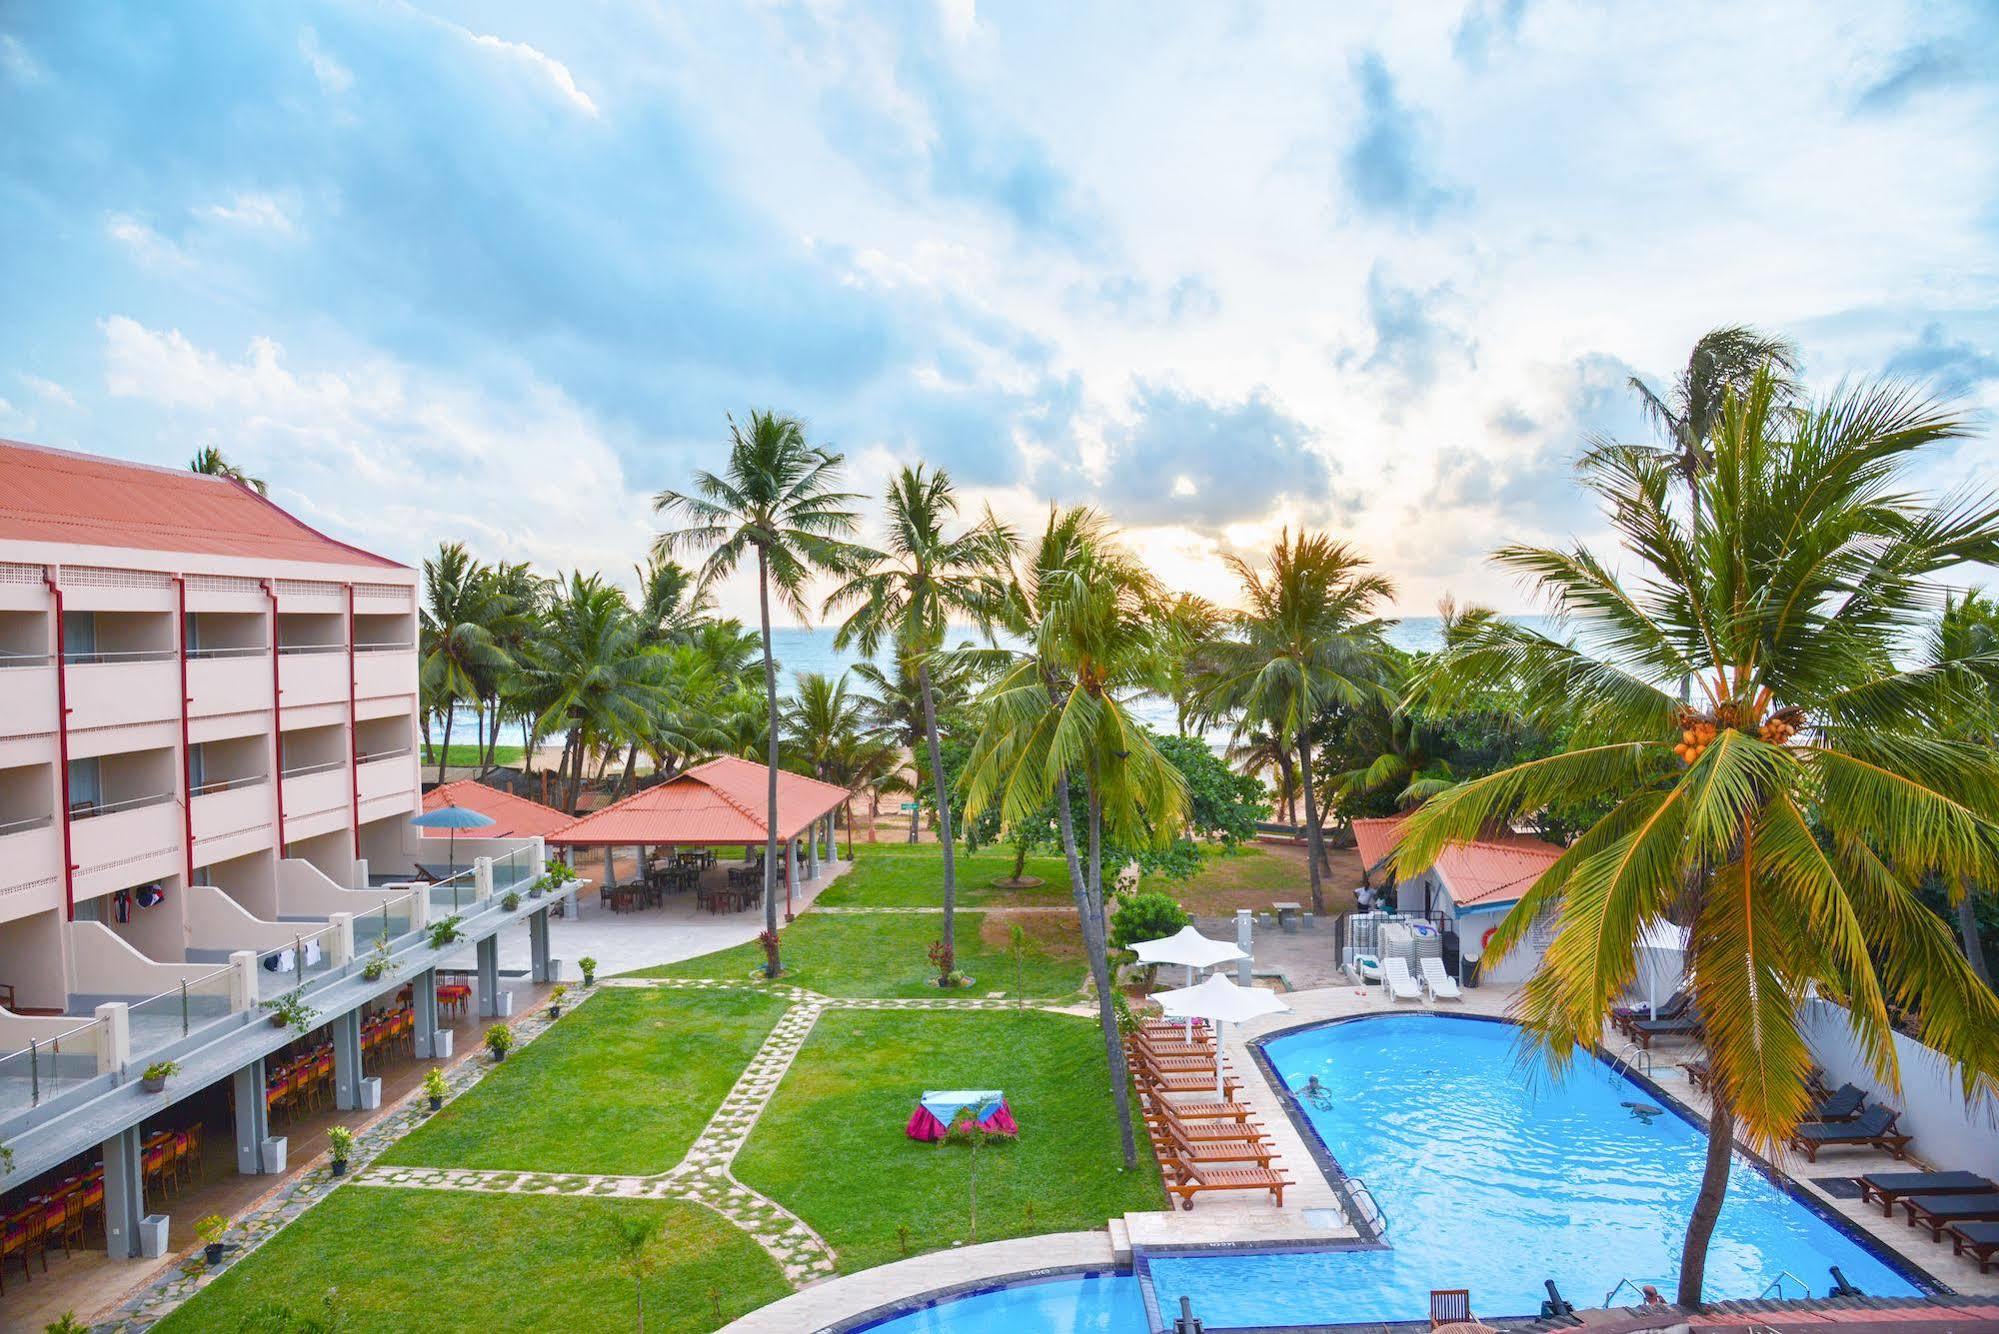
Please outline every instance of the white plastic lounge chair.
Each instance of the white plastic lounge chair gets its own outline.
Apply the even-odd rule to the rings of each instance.
[[[1420,1001],[1422,997],[1421,987],[1409,973],[1407,962],[1398,956],[1388,956],[1382,960],[1384,982],[1393,1000],[1405,1000]]]
[[[1420,960],[1423,987],[1429,992],[1431,1000],[1452,999],[1463,1000],[1460,984],[1445,971],[1441,958],[1425,957]]]

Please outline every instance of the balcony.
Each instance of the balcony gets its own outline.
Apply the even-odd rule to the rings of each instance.
[[[258,648],[202,650],[190,653],[188,664],[189,712],[196,717],[253,711],[268,712],[272,703],[272,681],[270,661],[266,649]]]
[[[56,670],[49,655],[0,654],[0,738],[51,733],[56,730],[57,708]]]
[[[347,704],[349,697],[347,651],[343,644],[311,644],[280,648],[280,676],[281,704],[287,708],[332,703]]]
[[[355,667],[356,695],[362,698],[415,694],[417,687],[417,657],[414,645],[407,643],[364,644],[356,646]]]
[[[408,746],[399,749],[375,752],[362,756],[358,769],[360,795],[364,802],[390,796],[414,794],[418,787],[413,750]]]
[[[180,849],[183,832],[176,794],[169,792],[71,808],[70,817],[71,854],[77,868],[74,879],[75,898],[83,899],[152,877],[171,874],[181,866]]]
[[[336,760],[288,769],[282,778],[287,840],[303,838],[347,826],[352,796],[346,760]]]
[[[264,776],[208,783],[192,792],[190,809],[197,863],[204,864],[261,851],[274,845],[274,810],[272,789]]]
[[[125,653],[100,653],[80,655],[67,661],[67,700],[70,711],[69,728],[73,730],[175,720],[181,715],[178,655],[173,650],[147,650]]]
[[[31,893],[7,893],[8,916],[13,918],[59,906],[62,902],[61,871],[61,830],[52,815],[0,822],[0,893],[41,881],[48,882]]]

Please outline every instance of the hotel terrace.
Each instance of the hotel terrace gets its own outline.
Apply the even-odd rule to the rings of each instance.
[[[451,1052],[451,1030],[440,1027],[432,925],[451,917],[477,965],[445,998],[465,997],[468,1023],[509,1008],[497,973],[497,933],[525,918],[535,983],[549,979],[548,914],[557,897],[530,896],[509,912],[502,897],[542,873],[540,838],[458,837],[458,873],[438,881],[418,870],[418,813],[416,571],[322,535],[239,482],[0,441],[0,950],[0,1209],[48,1198],[50,1234],[120,1261],[165,1244],[140,1228],[172,1189],[176,1232],[201,1209],[188,1195],[229,1175],[283,1172],[286,1141],[272,1136],[272,1116],[318,1126],[381,1098],[376,1071],[393,1052],[411,1057],[400,1078]],[[281,1026],[268,1003],[294,995],[312,1014]],[[167,1061],[178,1067],[160,1092],[145,1089],[144,1070]]]

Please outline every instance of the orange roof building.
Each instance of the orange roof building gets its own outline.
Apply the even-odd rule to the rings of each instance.
[[[574,847],[757,844],[766,843],[767,767],[735,757],[721,757],[702,764],[575,821],[549,839],[552,845]],[[795,840],[851,798],[846,788],[782,770],[778,773],[778,838],[781,844]]]
[[[547,837],[575,822],[573,818],[558,810],[490,786],[477,780],[469,779],[441,785],[424,794],[423,807],[427,813],[450,805],[474,810],[494,820],[494,826],[476,831],[481,837]],[[454,831],[440,829],[422,829],[425,837],[445,837]]]

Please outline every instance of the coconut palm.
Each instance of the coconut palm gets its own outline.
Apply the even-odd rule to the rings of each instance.
[[[1354,740],[1365,762],[1328,777],[1329,794],[1335,803],[1393,789],[1398,806],[1414,806],[1450,786],[1455,781],[1451,766],[1442,753],[1444,741],[1416,709],[1377,696],[1364,702],[1354,716]]]
[[[1934,626],[1927,660],[1935,664],[1956,661],[1975,662],[1999,660],[1999,605],[1973,590],[1958,598],[1946,597],[1942,613]],[[1952,722],[1951,733],[1959,739],[1988,747],[1999,745],[1999,680],[1987,678],[1982,691],[1975,692]],[[1978,884],[1963,884],[1956,906],[1961,946],[1971,969],[1990,986],[1992,981],[1980,936]]]
[[[826,782],[832,759],[842,745],[869,731],[864,703],[849,691],[846,673],[837,679],[811,672],[799,674],[795,692],[781,701],[780,724],[785,745],[799,769]]]
[[[1127,847],[1168,840],[1183,823],[1188,799],[1184,780],[1129,709],[1132,697],[1162,688],[1168,637],[1156,614],[1164,601],[1149,572],[1117,543],[1107,523],[1092,509],[1054,510],[1040,540],[1023,559],[1007,598],[1007,628],[1031,645],[1024,653],[1000,648],[961,656],[990,660],[1000,673],[982,697],[984,723],[961,776],[968,820],[994,805],[1008,824],[1040,817],[1052,796],[1095,989],[1127,1168],[1136,1164],[1126,1071],[1106,950],[1102,855],[1106,830]],[[1079,850],[1071,803],[1072,781],[1084,787],[1087,850]]]
[[[543,642],[527,670],[546,702],[536,728],[547,735],[559,730],[566,734],[560,785],[566,777],[563,809],[574,810],[579,799],[587,758],[652,732],[668,699],[658,649],[645,645],[641,628],[621,590],[594,575],[572,574],[550,602]]]
[[[730,455],[722,473],[697,472],[692,493],[665,489],[654,498],[657,512],[686,518],[688,525],[659,536],[655,549],[664,556],[683,549],[707,551],[698,582],[704,591],[735,570],[746,554],[755,553],[767,720],[778,716],[777,671],[771,647],[770,600],[772,592],[802,621],[808,619],[806,587],[817,572],[846,570],[853,550],[845,541],[857,518],[850,506],[861,497],[836,489],[843,456],[807,443],[803,426],[797,419],[754,410],[743,424],[730,417]],[[767,832],[764,891],[766,927],[775,940],[776,924],[778,728],[769,726],[767,741]],[[774,977],[780,969],[776,947],[770,949],[769,974]]]
[[[1174,704],[1176,735],[1187,736],[1190,727],[1200,715],[1203,656],[1207,647],[1225,628],[1228,620],[1222,610],[1206,599],[1190,593],[1179,593],[1171,597],[1161,611],[1161,623],[1170,636],[1172,652],[1167,664],[1167,684],[1165,692]]]
[[[936,693],[931,680],[929,658],[942,644],[954,617],[988,624],[1004,589],[1002,574],[1017,544],[1012,533],[987,512],[978,523],[952,536],[944,531],[959,507],[947,472],[928,473],[922,464],[899,470],[885,498],[887,538],[884,548],[865,552],[861,566],[826,599],[825,612],[852,605],[853,609],[836,634],[835,648],[857,647],[872,660],[886,644],[893,646],[900,661],[914,664],[942,852],[942,941],[946,950],[955,950],[956,867],[948,779],[943,769]]]
[[[874,841],[881,800],[884,796],[913,792],[914,788],[905,776],[904,749],[877,732],[870,731],[845,738],[827,758],[825,778],[849,790],[849,798],[842,803],[842,817],[847,829],[849,861],[853,855],[853,795],[866,794],[870,820],[870,842]]]
[[[1768,368],[1778,377],[1787,377],[1798,370],[1798,349],[1790,340],[1763,334],[1745,325],[1713,328],[1696,342],[1685,365],[1662,394],[1635,374],[1626,381],[1639,396],[1642,410],[1668,440],[1668,453],[1698,507],[1697,479],[1709,465],[1707,441],[1722,417],[1727,397],[1744,391],[1758,373]],[[1787,392],[1789,380],[1777,377],[1773,382]]]
[[[1440,701],[1510,683],[1529,717],[1562,722],[1567,749],[1462,784],[1434,797],[1408,817],[1395,858],[1398,875],[1421,870],[1446,844],[1555,803],[1605,800],[1611,810],[1579,836],[1506,916],[1487,948],[1501,958],[1544,922],[1555,932],[1519,1004],[1527,1035],[1559,1066],[1600,1038],[1606,1011],[1634,976],[1638,934],[1661,918],[1689,928],[1688,969],[1714,1075],[1706,1172],[1686,1230],[1678,1298],[1699,1305],[1708,1244],[1723,1198],[1736,1133],[1764,1153],[1780,1147],[1808,1110],[1810,1056],[1796,1011],[1810,993],[1839,1000],[1874,1076],[1891,1089],[1899,1076],[1889,1005],[1911,1009],[1921,1041],[1958,1062],[1968,1097],[1999,1091],[1999,998],[1977,980],[1942,921],[1915,894],[1924,877],[1989,882],[1999,858],[1999,761],[1991,749],[1949,737],[1943,724],[1976,699],[1993,659],[1966,655],[1899,669],[1892,656],[1948,567],[1999,557],[1999,512],[1988,499],[1927,502],[1907,489],[1907,466],[1922,449],[1965,434],[1965,421],[1895,386],[1856,386],[1810,406],[1792,406],[1767,371],[1727,403],[1709,438],[1713,463],[1701,480],[1711,519],[1696,541],[1672,503],[1677,465],[1647,449],[1594,449],[1579,465],[1581,482],[1601,497],[1624,552],[1618,571],[1587,549],[1504,548],[1495,561],[1539,584],[1573,642],[1484,617],[1472,624],[1421,683]],[[1685,677],[1700,691],[1690,707],[1668,690]]]
[[[437,782],[443,783],[457,703],[464,700],[479,700],[491,679],[511,666],[509,657],[495,641],[490,626],[494,617],[493,594],[486,568],[472,558],[462,543],[443,543],[435,556],[424,561],[425,600],[419,616],[419,686],[425,717],[442,717],[442,744],[437,753]]]
[[[202,447],[190,461],[189,470],[195,473],[228,479],[252,489],[260,495],[268,495],[268,486],[264,480],[251,476],[239,466],[230,461],[217,447],[211,445]]]
[[[1289,739],[1299,761],[1298,777],[1305,804],[1310,892],[1316,914],[1325,912],[1323,881],[1326,857],[1313,773],[1311,729],[1321,710],[1332,705],[1355,707],[1381,695],[1390,671],[1390,653],[1381,636],[1387,624],[1375,614],[1379,605],[1393,596],[1393,583],[1370,570],[1367,561],[1345,544],[1305,531],[1294,537],[1286,530],[1275,545],[1267,574],[1236,555],[1227,558],[1242,584],[1245,607],[1232,615],[1232,635],[1212,642],[1207,651],[1206,698],[1215,713],[1237,715],[1239,730],[1263,726]]]
[[[1288,739],[1272,729],[1251,727],[1235,731],[1226,747],[1223,759],[1239,772],[1250,778],[1267,779],[1272,798],[1272,813],[1277,819],[1294,825],[1298,823],[1297,807],[1298,795],[1294,755]]]

